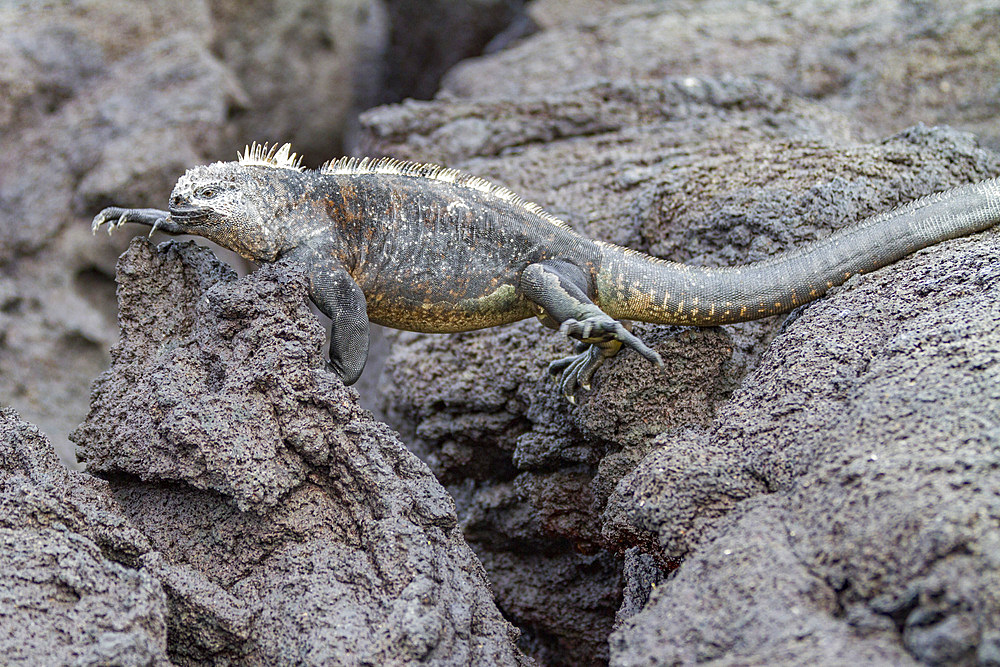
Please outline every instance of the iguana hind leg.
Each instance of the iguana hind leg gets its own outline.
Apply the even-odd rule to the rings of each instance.
[[[578,387],[589,390],[591,377],[605,359],[617,354],[623,346],[631,347],[656,365],[663,365],[660,356],[629,331],[625,326],[602,311],[586,294],[587,283],[584,271],[571,263],[554,260],[531,264],[521,274],[521,286],[524,294],[536,307],[539,320],[544,324],[580,341],[575,355],[554,362],[548,367],[551,374],[560,376],[560,389],[570,402],[575,402],[575,394]]]

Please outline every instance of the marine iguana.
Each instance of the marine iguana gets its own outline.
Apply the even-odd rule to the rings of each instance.
[[[329,352],[332,369],[349,385],[358,379],[367,361],[369,321],[399,329],[427,332],[457,332],[501,325],[535,316],[545,325],[578,340],[576,354],[549,364],[565,396],[573,403],[578,386],[587,389],[596,368],[626,345],[659,366],[663,360],[618,320],[705,326],[745,321],[786,312],[817,298],[855,274],[873,271],[928,245],[989,228],[1000,221],[1000,181],[992,179],[929,196],[838,231],[807,246],[753,264],[719,268],[684,266],[580,235],[562,221],[505,188],[453,169],[392,159],[339,158],[315,170],[305,169],[288,144],[272,148],[254,143],[233,161],[191,168],[178,180],[169,200],[169,210],[107,207],[93,220],[93,232],[107,222],[109,233],[126,222],[140,223],[170,234],[200,235],[255,262],[273,262],[283,257],[302,266],[310,280],[310,298],[332,321]]]

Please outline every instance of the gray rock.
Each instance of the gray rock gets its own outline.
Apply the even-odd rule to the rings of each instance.
[[[140,557],[150,550],[150,543],[124,516],[105,481],[88,474],[67,470],[62,466],[51,445],[35,426],[22,420],[11,408],[0,408],[0,475],[3,485],[0,491],[0,526],[14,530],[29,529],[40,530],[58,527],[82,536],[96,544],[109,559],[137,568]]]
[[[590,633],[573,634],[578,621],[562,623],[559,614],[522,613],[520,603],[531,591],[494,563],[520,562],[522,582],[565,558],[574,550],[619,552],[637,546],[655,555],[665,567],[675,567],[699,538],[742,502],[771,489],[757,471],[737,464],[729,450],[701,438],[746,372],[753,368],[781,323],[777,320],[706,330],[639,325],[636,330],[659,350],[669,366],[662,374],[634,355],[622,354],[598,372],[595,388],[574,407],[566,406],[544,374],[544,365],[568,348],[535,322],[453,336],[399,335],[382,381],[388,419],[454,493],[467,535],[497,584],[500,605],[539,639],[538,656],[561,655],[566,662],[600,658],[603,642]],[[408,156],[433,147],[433,157],[509,184],[588,234],[689,263],[724,265],[766,257],[923,194],[997,173],[1000,163],[969,136],[949,130],[918,127],[881,142],[863,144],[843,119],[752,80],[684,78],[653,84],[601,84],[521,100],[443,100],[381,108],[364,115],[370,149]],[[619,585],[618,566],[593,571],[595,600]],[[607,612],[600,626],[594,618],[585,627],[610,628],[615,619]],[[670,521],[681,527],[669,533],[658,528]],[[585,572],[588,557],[573,556]],[[628,474],[632,487],[617,487]]]
[[[616,614],[615,627],[619,627],[627,620],[643,609],[648,602],[653,590],[666,578],[666,574],[653,555],[644,552],[636,546],[625,551],[625,562],[623,570],[624,587],[621,606]]]
[[[105,559],[94,543],[74,534],[54,529],[35,531],[0,528],[0,548],[5,592],[1,612],[4,620],[0,629],[0,645],[7,665],[97,665],[147,666],[169,664],[166,655],[165,597],[159,583],[146,572],[132,570]]]
[[[872,137],[893,133],[917,122],[945,123],[978,134],[991,146],[1000,146],[995,119],[1000,109],[996,87],[1000,71],[995,30],[1000,10],[993,2],[955,3],[942,0],[923,2],[869,0],[847,4],[829,0],[771,0],[749,3],[715,0],[693,3],[682,0],[629,2],[584,0],[551,1],[534,10],[544,30],[501,53],[457,65],[442,82],[442,97],[511,99],[542,94],[558,88],[592,83],[596,79],[658,80],[664,76],[690,74],[705,77],[740,75],[777,83],[783,90],[813,99],[850,114],[874,130]]]
[[[114,261],[125,245],[122,240],[93,240],[87,232],[90,218],[110,203],[141,206],[163,206],[176,178],[188,167],[223,157],[231,160],[243,141],[293,139],[325,158],[338,145],[352,100],[354,71],[359,66],[367,0],[321,0],[264,4],[201,0],[146,4],[117,0],[90,0],[78,3],[3,3],[0,9],[0,152],[7,157],[0,165],[0,345],[0,403],[12,406],[47,433],[66,464],[76,463],[66,435],[86,414],[91,379],[108,365],[107,351],[117,338],[113,274]],[[366,46],[386,37],[367,31]]]
[[[115,502],[106,483],[88,475],[65,470],[48,441],[32,426],[7,407],[0,409],[0,578],[4,592],[0,599],[0,647],[7,665],[166,665],[166,596],[156,579],[146,569],[138,569],[138,555],[149,550],[149,542],[128,523]]]
[[[498,599],[502,601],[504,613],[516,620],[524,635],[520,644],[540,663],[548,665],[571,664],[583,666],[606,664],[608,654],[603,641],[610,633],[615,612],[621,605],[622,576],[620,563],[609,553],[582,554],[560,549],[557,540],[546,549],[539,549],[532,556],[518,551],[497,551],[481,550],[483,561]]]
[[[390,30],[385,65],[385,80],[377,103],[397,102],[405,98],[430,99],[437,91],[442,77],[448,69],[466,58],[481,55],[489,46],[494,50],[529,32],[533,27],[526,14],[523,0],[384,0]]]
[[[170,600],[171,657],[181,664],[234,661],[270,665],[293,656],[305,663],[417,664],[519,664],[525,661],[513,644],[517,631],[497,611],[482,567],[462,538],[453,502],[421,461],[407,451],[391,431],[357,406],[357,395],[324,369],[325,333],[307,307],[306,278],[288,267],[271,264],[240,280],[208,251],[185,242],[154,247],[137,238],[120,261],[118,273],[122,336],[112,353],[112,368],[95,383],[91,414],[72,436],[89,470],[107,478],[126,515],[149,538],[157,552],[142,561],[161,580]]]
[[[1000,381],[1000,273],[996,261],[1000,240],[992,231],[929,248],[875,273],[853,281],[806,309],[777,336],[762,360],[696,445],[718,453],[733,477],[755,479],[769,491],[736,503],[730,478],[705,476],[706,463],[672,450],[672,443],[643,461],[616,491],[628,498],[630,519],[654,532],[670,557],[687,556],[672,578],[658,587],[643,611],[631,617],[612,638],[612,665],[632,665],[714,660],[719,664],[976,664],[977,656],[989,655],[1000,614],[1000,538],[998,531]],[[712,496],[727,499],[732,508],[719,520]],[[666,461],[673,461],[669,475],[661,472]]]
[[[0,99],[12,101],[9,110],[0,112],[0,151],[15,158],[0,163],[0,263],[4,268],[0,282],[0,372],[7,380],[0,391],[0,403],[13,406],[48,433],[65,463],[75,461],[66,435],[86,413],[91,379],[108,365],[107,351],[117,337],[112,267],[122,244],[93,240],[87,232],[86,220],[114,198],[139,204],[154,196],[165,198],[178,172],[220,147],[229,104],[239,92],[232,79],[199,41],[199,29],[207,29],[207,16],[180,2],[171,6],[187,14],[186,30],[164,38],[157,31],[171,24],[158,7],[135,13],[133,3],[91,3],[88,12],[75,12],[69,5],[33,10],[31,3],[5,4],[0,15]]]
[[[246,95],[239,107],[230,117],[230,125],[242,139],[262,141],[292,141],[298,150],[323,162],[340,152],[345,128],[357,104],[372,105],[378,99],[363,99],[369,86],[357,76],[378,67],[372,60],[382,58],[388,42],[388,30],[381,18],[379,2],[371,0],[284,0],[277,2],[249,3],[238,0],[205,0],[212,16],[212,28],[209,43],[213,51],[237,78]],[[355,99],[359,88],[363,98]]]

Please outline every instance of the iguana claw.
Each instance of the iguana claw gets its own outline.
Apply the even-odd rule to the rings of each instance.
[[[170,231],[172,226],[169,220],[170,213],[159,209],[129,209],[117,207],[108,207],[101,211],[94,219],[92,223],[92,233],[95,234],[102,225],[107,224],[107,230],[109,235],[115,230],[127,223],[136,223],[148,225],[152,228],[150,234],[158,229]]]
[[[559,376],[559,387],[565,398],[572,404],[576,403],[575,393],[578,388],[582,388],[586,391],[590,391],[590,380],[596,370],[606,358],[595,345],[587,345],[585,351],[549,363],[548,372],[554,376]]]
[[[600,344],[615,341],[619,342],[614,351],[603,356],[613,356],[623,344],[635,350],[648,360],[657,365],[662,366],[663,362],[659,354],[647,346],[620,322],[602,313],[598,315],[592,315],[582,320],[568,319],[561,323],[559,332],[586,343]]]
[[[554,361],[548,365],[549,374],[559,377],[559,386],[565,398],[572,404],[576,403],[575,395],[579,387],[589,392],[593,375],[606,359],[616,355],[625,344],[631,347],[658,366],[664,365],[661,356],[628,331],[621,323],[607,317],[615,325],[613,334],[604,333],[603,339],[595,338],[595,329],[607,326],[603,318],[589,318],[582,322],[567,320],[560,328],[573,335],[582,334],[587,337],[575,347],[576,354]]]

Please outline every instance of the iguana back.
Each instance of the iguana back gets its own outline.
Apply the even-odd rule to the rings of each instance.
[[[600,254],[599,246],[540,209],[520,200],[508,191],[461,174],[453,179],[406,174],[404,165],[396,165],[396,170],[374,173],[356,168],[328,168],[316,176],[318,190],[328,194],[327,217],[336,224],[338,258],[366,297],[368,319],[386,326],[424,332],[454,332],[496,326],[533,316],[535,312],[519,288],[521,272],[530,264],[561,258],[596,269]]]

